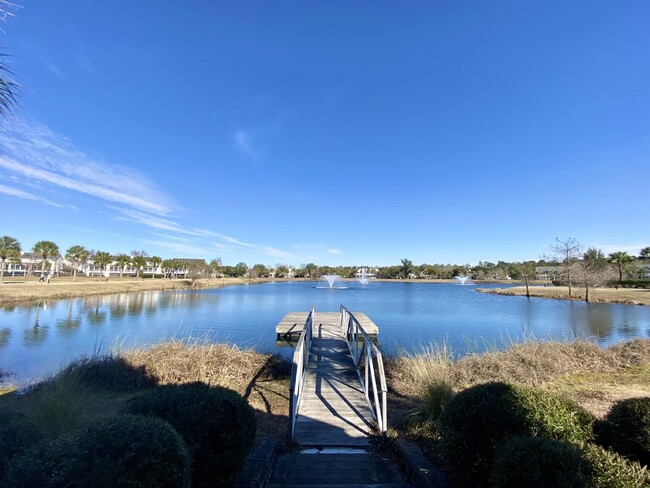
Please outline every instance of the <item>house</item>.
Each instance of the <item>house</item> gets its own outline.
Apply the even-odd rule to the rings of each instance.
[[[562,272],[562,268],[558,266],[539,266],[535,268],[535,273],[536,279],[546,281],[551,281],[555,280],[559,276],[560,276]]]
[[[42,256],[29,252],[21,252],[15,261],[9,257],[6,261],[4,274],[10,276],[25,276],[31,274],[40,275],[43,268],[43,260]],[[63,269],[64,261],[61,255],[47,257],[44,268],[46,272],[58,273]]]

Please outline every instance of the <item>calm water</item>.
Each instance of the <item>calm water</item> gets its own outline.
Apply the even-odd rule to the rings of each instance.
[[[321,311],[337,311],[340,304],[365,313],[376,322],[380,329],[379,339],[384,348],[403,347],[410,350],[422,343],[446,340],[458,354],[506,344],[526,338],[553,339],[589,338],[603,345],[634,337],[650,337],[650,307],[600,304],[519,297],[508,297],[477,293],[474,286],[451,284],[407,283],[371,283],[365,286],[354,283],[336,283],[350,288],[339,290],[322,289],[320,284],[299,282],[285,282],[207,290],[151,292],[85,298],[9,307],[0,310],[0,369],[15,372],[14,381],[24,383],[54,372],[78,355],[149,344],[171,337],[200,337],[212,341],[228,341],[262,350],[291,355],[291,348],[284,343],[276,344],[275,326],[288,311],[307,311],[314,305]]]

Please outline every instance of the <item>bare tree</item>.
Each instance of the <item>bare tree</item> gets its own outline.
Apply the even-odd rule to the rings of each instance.
[[[607,259],[601,250],[594,248],[589,248],[584,254],[581,260],[573,264],[577,279],[582,283],[585,288],[585,301],[588,302],[590,301],[589,293],[591,289],[605,284],[613,275],[613,271]]]
[[[572,296],[572,266],[578,259],[581,255],[583,247],[575,238],[570,237],[563,241],[556,237],[556,244],[551,246],[551,250],[553,254],[553,259],[561,263],[567,280],[569,291],[569,296]]]

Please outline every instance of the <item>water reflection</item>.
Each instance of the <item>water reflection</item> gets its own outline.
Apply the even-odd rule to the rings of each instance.
[[[2,329],[0,329],[0,347],[2,347],[6,346],[9,342],[10,338],[12,334],[12,329],[6,327]]]
[[[24,343],[29,346],[38,345],[44,343],[48,336],[49,332],[49,327],[45,326],[34,325],[33,327],[24,330]]]
[[[123,348],[155,343],[165,338],[201,337],[214,341],[230,341],[244,347],[253,347],[291,357],[291,344],[281,339],[277,342],[274,327],[288,311],[307,311],[315,304],[318,311],[337,311],[340,304],[365,313],[380,326],[380,340],[384,347],[398,344],[411,351],[423,343],[446,340],[460,354],[469,351],[479,352],[488,347],[501,346],[523,339],[553,339],[592,338],[605,345],[624,338],[648,336],[650,329],[650,308],[519,297],[506,297],[476,293],[473,288],[451,285],[408,283],[375,283],[334,292],[315,288],[313,283],[272,283],[267,285],[243,286],[199,291],[175,290],[87,297],[66,301],[42,301],[36,304],[14,305],[0,309],[0,346],[2,350],[2,370],[16,370],[23,380],[36,373],[54,370],[75,356],[91,353],[98,349],[107,350],[116,345]]]

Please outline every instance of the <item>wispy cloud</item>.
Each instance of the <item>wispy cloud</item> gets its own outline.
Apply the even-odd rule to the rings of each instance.
[[[90,75],[95,75],[95,70],[86,51],[86,50],[83,46],[79,45],[75,51],[74,56],[77,67],[84,72]]]
[[[334,248],[327,249],[326,253],[333,255],[339,255],[341,254],[341,250],[335,248]]]
[[[239,150],[249,157],[255,160],[259,159],[259,154],[253,145],[253,142],[251,136],[248,132],[241,130],[235,132],[234,137],[237,146]]]
[[[66,138],[55,133],[45,126],[10,117],[0,125],[0,147],[4,148],[0,156],[0,167],[17,181],[24,181],[26,185],[35,184],[82,193],[103,201],[117,203],[124,207],[161,215],[169,214],[171,210],[169,199],[156,189],[146,176],[129,168],[94,160],[74,147]]]
[[[145,175],[131,168],[108,163],[90,156],[76,148],[67,138],[55,133],[44,125],[15,118],[10,118],[0,124],[0,169],[11,186],[0,184],[0,193],[20,198],[38,201],[48,205],[73,207],[65,202],[74,194],[79,194],[100,204],[105,208],[109,219],[134,223],[149,229],[153,238],[141,240],[145,244],[153,245],[180,254],[203,257],[219,254],[235,254],[261,260],[264,256],[291,262],[311,257],[302,252],[292,252],[269,245],[247,241],[209,229],[193,227],[182,224],[174,214],[179,207]],[[236,136],[236,140],[241,149],[251,156],[257,155],[244,131],[239,131]],[[63,201],[63,205],[41,196],[41,192]],[[327,253],[341,253],[336,249],[329,249]]]
[[[631,255],[635,256],[639,254],[640,250],[645,247],[647,247],[647,243],[639,243],[611,244],[603,244],[595,243],[593,244],[587,244],[586,247],[591,247],[602,250],[604,254],[608,254],[616,252],[626,252]]]
[[[34,194],[15,188],[10,187],[0,184],[0,193],[2,193],[20,198],[29,200],[38,201],[48,205],[59,207],[63,207],[63,205],[55,203],[50,200]]]
[[[40,48],[32,44],[28,43],[23,43],[26,49],[31,52],[34,57],[52,74],[57,78],[62,79],[66,78],[62,70],[50,60],[50,57],[47,52]]]

